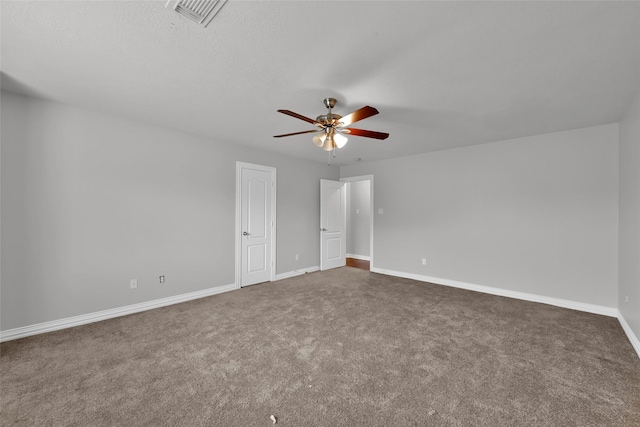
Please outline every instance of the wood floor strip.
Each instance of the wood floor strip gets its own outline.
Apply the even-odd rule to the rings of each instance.
[[[370,263],[369,261],[352,258],[346,258],[346,265],[352,267],[358,268],[366,270],[370,270]]]

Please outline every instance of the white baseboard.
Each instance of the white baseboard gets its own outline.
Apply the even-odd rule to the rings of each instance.
[[[361,260],[370,261],[370,257],[368,256],[353,254],[346,254],[346,258],[350,258],[357,259]]]
[[[618,317],[618,309],[614,307],[603,306],[544,296],[492,287],[427,276],[390,270],[376,268],[371,270],[372,272],[426,282],[480,292],[494,295],[547,304],[570,309],[613,317]]]
[[[104,320],[171,305],[235,290],[236,288],[235,284],[230,284],[164,298],[149,301],[112,309],[105,310],[37,324],[8,330],[4,331],[0,331],[0,342],[13,340],[29,336],[73,327]]]
[[[319,266],[312,266],[314,267],[310,267],[298,270],[282,273],[276,275],[275,280],[276,281],[301,275],[308,273],[314,272],[320,270]]]
[[[126,306],[28,326],[16,328],[0,332],[0,342],[8,341],[44,333],[73,327],[171,305],[226,292],[236,290],[235,284],[230,284],[198,291]],[[374,268],[371,272],[453,287],[546,304],[613,317],[617,317],[632,346],[640,359],[640,342],[620,312],[615,308],[590,304],[520,292],[450,280],[384,269]],[[313,272],[319,271],[319,265],[276,275],[276,281]]]
[[[508,290],[463,282],[409,273],[377,268],[371,268],[372,272],[398,277],[406,278],[410,279],[469,290],[534,302],[547,304],[565,308],[617,318],[620,323],[632,346],[640,359],[640,341],[617,308],[584,303],[573,301]]]
[[[640,359],[640,341],[626,321],[620,312],[617,317],[620,323],[630,342],[637,354]]]

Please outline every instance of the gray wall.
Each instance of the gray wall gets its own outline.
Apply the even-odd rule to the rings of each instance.
[[[640,338],[640,94],[638,94],[620,125],[620,156],[619,179],[620,185],[619,202],[619,310],[633,331],[636,337]],[[629,301],[625,302],[627,296]]]
[[[375,225],[374,240],[375,268],[385,269],[612,307],[618,306],[618,237],[618,125],[601,126],[504,141],[389,160],[341,167],[341,177],[374,174]],[[421,266],[421,258],[427,258],[427,266]],[[384,208],[384,215],[376,213],[379,208]]]
[[[348,193],[347,232],[347,248],[346,250],[348,254],[370,257],[370,181],[366,181],[355,181],[346,183],[349,187]]]
[[[339,168],[284,157],[154,126],[129,121],[82,109],[2,92],[1,196],[1,329],[5,330],[160,298],[234,283],[235,172],[236,160],[277,167],[277,273],[319,265],[319,182],[320,178],[339,179]],[[131,278],[139,279],[138,290],[128,290]],[[166,275],[166,284],[158,284],[158,275]]]
[[[59,104],[2,92],[1,177],[1,326],[3,330],[234,283],[235,161],[243,161],[277,167],[278,185],[278,274],[319,264],[319,178],[338,179],[338,168],[297,160]],[[640,337],[640,114],[637,99],[620,125],[609,125],[493,143],[341,168],[342,177],[375,174],[376,209],[384,208],[384,215],[376,215],[376,267],[619,308],[636,335]],[[139,288],[132,292],[128,288],[130,278],[139,278]],[[168,277],[164,286],[156,283],[160,273]],[[427,266],[420,265],[420,258],[427,258]],[[618,206],[618,176],[620,181],[620,198]]]

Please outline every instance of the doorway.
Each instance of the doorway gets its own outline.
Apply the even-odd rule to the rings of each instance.
[[[346,260],[346,265],[352,267],[370,270],[373,264],[373,175],[344,178],[340,180],[346,182],[347,205],[346,212],[347,217]]]
[[[236,167],[236,288],[242,287],[274,280],[275,274],[276,234],[275,230],[276,220],[276,169],[268,166],[237,162]]]
[[[373,250],[373,232],[374,226],[373,209],[374,205],[373,194],[373,174],[355,177],[343,178],[339,181],[321,180],[321,214],[320,234],[321,245],[320,270],[347,265],[368,270],[373,268],[374,255]]]

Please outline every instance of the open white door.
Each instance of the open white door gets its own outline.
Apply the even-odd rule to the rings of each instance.
[[[239,201],[240,215],[240,274],[239,281],[241,286],[246,286],[272,280],[274,266],[273,258],[274,252],[273,245],[275,237],[274,229],[275,215],[275,169],[263,166],[242,163],[238,163],[240,187]]]
[[[344,182],[328,180],[321,180],[320,184],[321,188],[321,211],[320,215],[321,245],[321,254],[320,269],[325,270],[346,265],[346,188]]]

